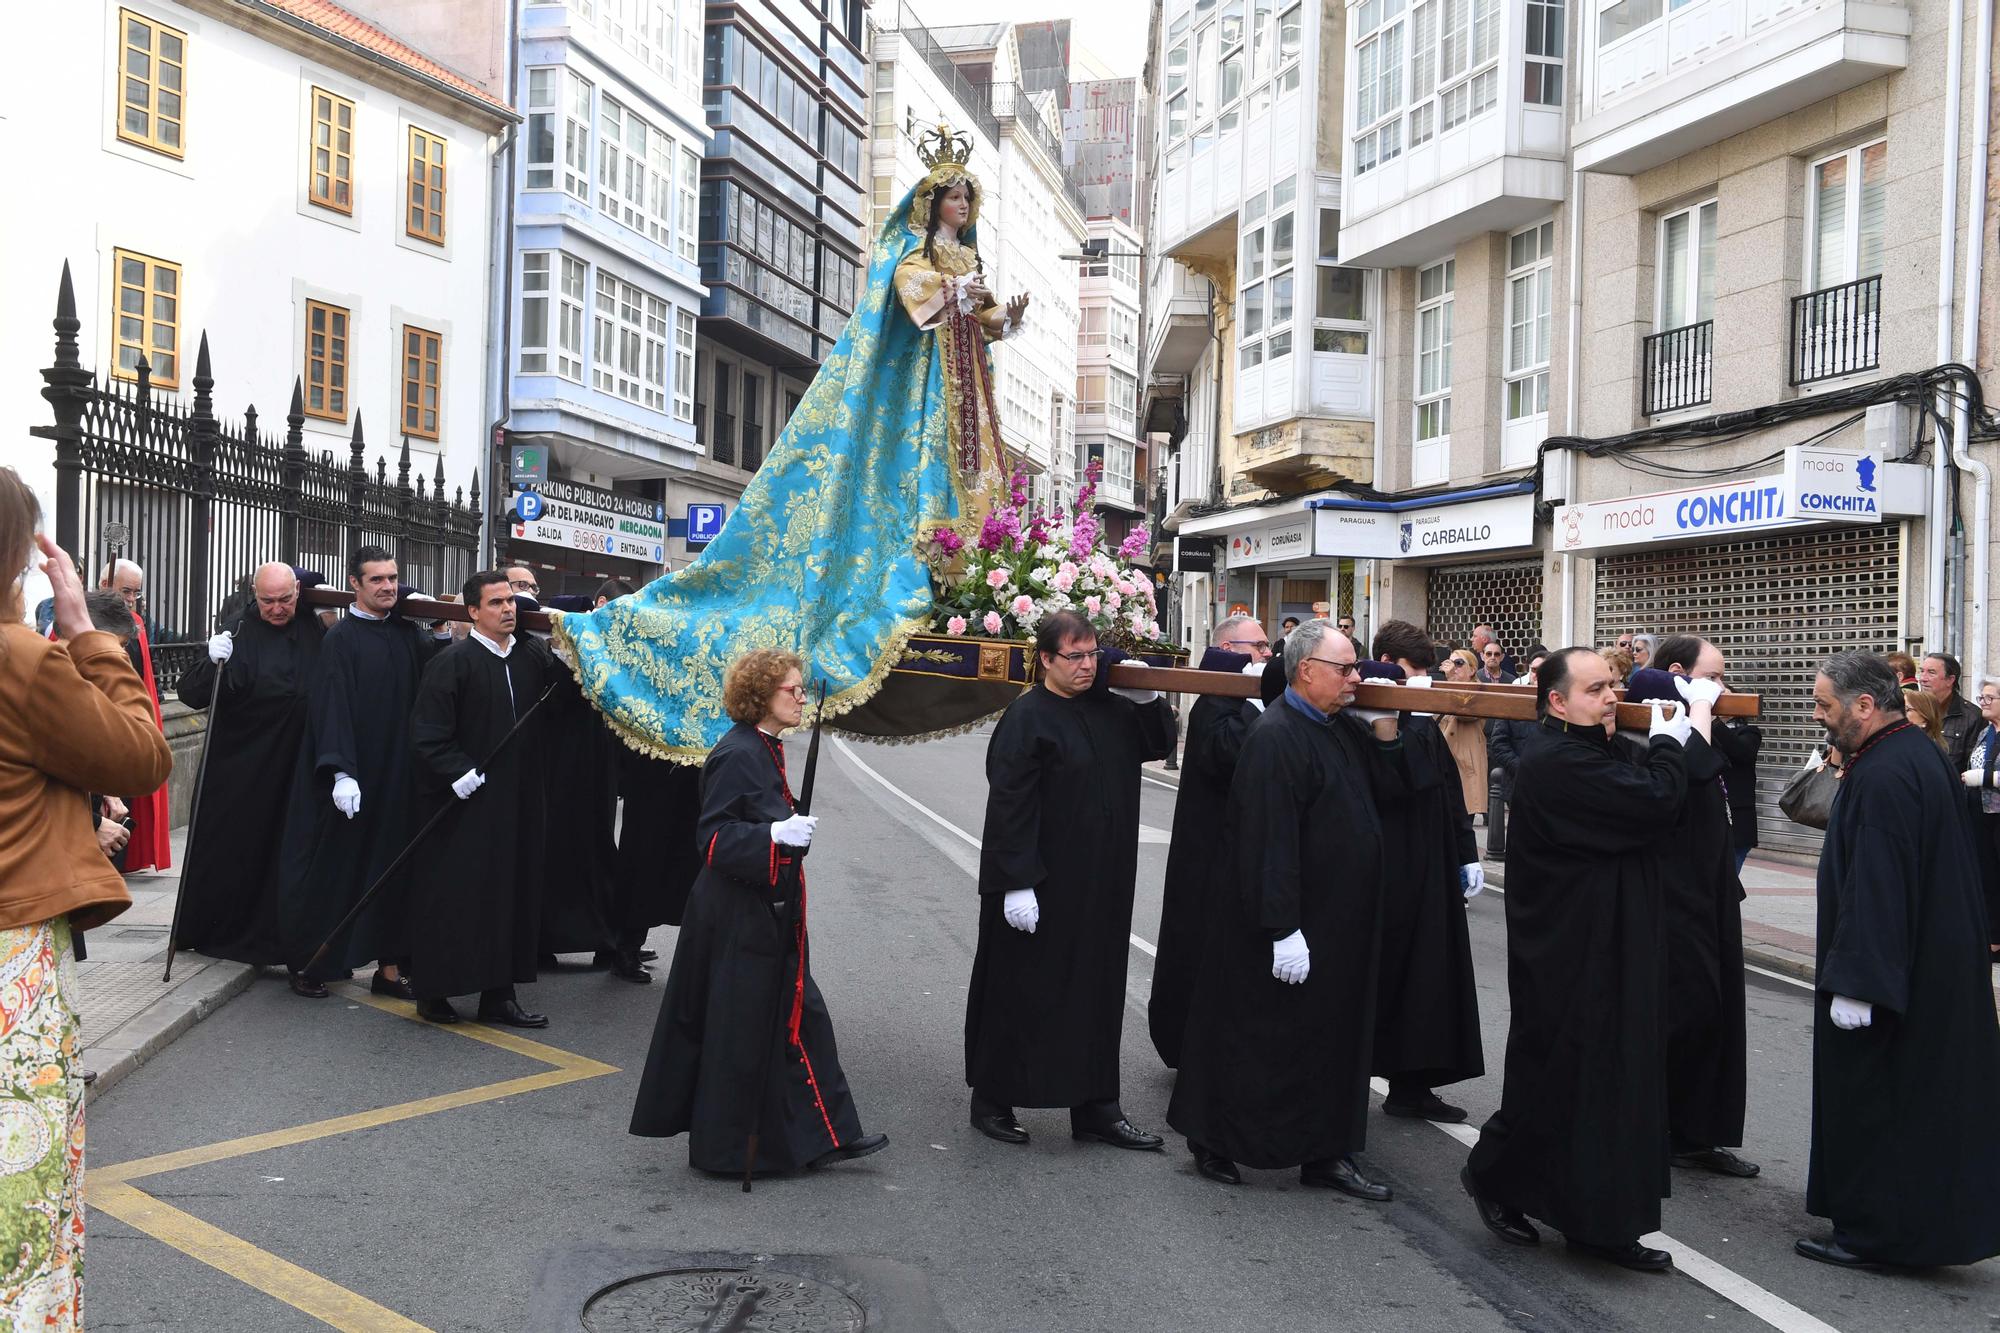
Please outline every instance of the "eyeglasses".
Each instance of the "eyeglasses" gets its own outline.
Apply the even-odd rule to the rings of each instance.
[[[532,580],[512,580],[509,585],[518,592],[539,593],[540,589],[538,583]]]
[[[1315,657],[1304,658],[1308,662],[1316,662],[1332,666],[1343,676],[1359,676],[1360,666],[1356,663],[1342,663],[1327,659]]]
[[[1355,622],[1343,620],[1337,624],[1337,628],[1344,632],[1352,631]]]
[[[1490,647],[1482,650],[1482,656],[1489,657],[1497,657],[1501,656],[1501,650],[1496,647]]]
[[[1096,658],[1102,655],[1103,649],[1094,649],[1066,653],[1060,652],[1050,654],[1056,658],[1074,665],[1088,658]]]
[[[777,693],[791,695],[803,701],[808,695],[808,691],[803,684],[780,686]]]
[[[1242,647],[1262,650],[1271,648],[1267,639],[1245,640],[1239,640],[1223,641],[1226,646]]]

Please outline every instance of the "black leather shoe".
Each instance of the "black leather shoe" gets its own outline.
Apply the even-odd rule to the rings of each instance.
[[[371,981],[370,986],[371,993],[415,1002],[417,997],[408,978],[400,974],[393,980],[386,978],[378,968]]]
[[[289,973],[289,988],[297,995],[307,998],[326,998],[329,993],[325,984],[295,971]]]
[[[1162,1136],[1138,1129],[1127,1118],[1122,1118],[1096,1127],[1072,1127],[1073,1140],[1097,1142],[1124,1149],[1147,1151],[1161,1150],[1165,1145]]]
[[[653,979],[653,974],[632,956],[620,953],[604,955],[610,959],[608,966],[609,973],[612,977],[637,984],[650,984]]]
[[[1029,1142],[1029,1134],[1019,1123],[1011,1111],[993,1114],[982,1114],[975,1111],[969,1120],[973,1127],[986,1136],[996,1141],[1009,1144],[1025,1144]]]
[[[1460,1123],[1466,1121],[1468,1113],[1462,1108],[1446,1103],[1431,1090],[1426,1090],[1422,1097],[1410,1100],[1386,1098],[1383,1107],[1386,1114],[1397,1117],[1422,1119],[1437,1123]]]
[[[637,960],[642,963],[656,962],[659,956],[657,951],[647,948],[640,948],[636,954]]]
[[[1208,1179],[1227,1185],[1241,1185],[1242,1179],[1238,1167],[1232,1160],[1201,1145],[1190,1141],[1189,1146],[1199,1174]]]
[[[1762,1169],[1759,1165],[1745,1160],[1725,1148],[1697,1148],[1673,1153],[1671,1162],[1677,1167],[1707,1170],[1720,1175],[1744,1179],[1756,1177]]]
[[[1566,1245],[1573,1251],[1629,1269],[1644,1272],[1664,1272],[1672,1269],[1672,1257],[1667,1251],[1645,1247],[1636,1240],[1624,1245],[1602,1245],[1589,1243],[1566,1237]]]
[[[516,999],[509,998],[497,1003],[481,1002],[477,1014],[479,1021],[521,1028],[536,1029],[549,1027],[547,1016],[523,1010]]]
[[[876,1133],[862,1136],[830,1150],[809,1162],[806,1169],[814,1169],[839,1162],[865,1157],[888,1147],[888,1138],[886,1134]]]
[[[1484,1197],[1479,1192],[1468,1166],[1461,1169],[1460,1180],[1463,1187],[1474,1202],[1484,1225],[1503,1240],[1516,1245],[1531,1246],[1540,1244],[1540,1233],[1520,1212],[1507,1208]]]
[[[1356,1198],[1373,1202],[1385,1202],[1393,1199],[1393,1192],[1389,1186],[1370,1180],[1361,1173],[1351,1157],[1344,1157],[1332,1160],[1308,1163],[1301,1168],[1300,1179],[1302,1184],[1314,1187],[1332,1188]]]
[[[1794,1250],[1800,1256],[1833,1266],[1851,1268],[1871,1268],[1880,1267],[1877,1263],[1849,1250],[1833,1235],[1824,1239],[1804,1238],[1795,1241]]]
[[[419,1017],[431,1022],[443,1024],[458,1023],[461,1017],[447,998],[418,999],[417,1010]]]

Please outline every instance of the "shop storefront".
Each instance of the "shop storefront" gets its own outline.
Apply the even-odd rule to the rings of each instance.
[[[1309,507],[1314,497],[1298,497],[1282,502],[1191,519],[1180,525],[1180,539],[1213,541],[1215,573],[1207,582],[1213,598],[1207,622],[1211,625],[1234,613],[1257,616],[1273,643],[1281,636],[1283,619],[1354,614],[1366,601],[1366,573],[1355,561],[1321,553],[1315,548],[1315,521]]]
[[[561,594],[590,595],[607,579],[621,578],[640,586],[658,577],[665,569],[668,528],[663,503],[645,497],[558,479],[550,479],[516,487],[509,499],[516,520],[510,527],[505,553],[508,561],[527,565],[536,571],[544,600]]]

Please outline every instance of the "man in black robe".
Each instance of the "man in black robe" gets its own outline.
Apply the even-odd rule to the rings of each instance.
[[[1395,714],[1363,715],[1352,710],[1356,667],[1353,643],[1325,619],[1313,619],[1288,635],[1285,664],[1291,684],[1264,712],[1245,740],[1230,793],[1226,855],[1235,869],[1227,891],[1216,896],[1168,1120],[1187,1139],[1200,1174],[1224,1184],[1241,1184],[1238,1164],[1267,1169],[1299,1167],[1301,1183],[1335,1189],[1374,1202],[1391,1198],[1390,1188],[1364,1176],[1352,1156],[1364,1146],[1382,889],[1383,847],[1375,793],[1398,794],[1404,778]]]
[[[415,795],[420,819],[446,810],[414,856],[405,927],[419,1016],[441,1024],[459,1021],[449,997],[478,992],[478,1019],[523,1028],[547,1027],[547,1016],[523,1010],[514,984],[535,981],[545,847],[545,807],[540,719],[528,716],[544,695],[574,680],[539,639],[515,634],[516,594],[502,571],[476,571],[464,584],[463,597],[474,619],[470,635],[442,651],[426,668],[411,715]]]
[[[1167,866],[1148,1011],[1149,1032],[1162,1061],[1171,1069],[1179,1065],[1182,1034],[1206,936],[1211,896],[1223,890],[1234,870],[1220,856],[1224,841],[1222,823],[1243,737],[1264,707],[1262,701],[1201,694],[1189,710]],[[1249,615],[1226,618],[1215,630],[1215,644],[1206,650],[1198,669],[1231,673],[1262,670],[1272,651],[1259,622]]]
[[[1739,1178],[1755,1177],[1761,1169],[1728,1149],[1742,1144],[1747,1094],[1747,1046],[1740,904],[1746,896],[1736,872],[1729,798],[1725,788],[1728,757],[1698,733],[1686,745],[1687,786],[1680,811],[1663,844],[1667,966],[1668,1068],[1669,1121],[1674,1165]],[[1660,643],[1653,657],[1654,668],[1670,673],[1682,698],[1715,700],[1722,692],[1726,661],[1714,644],[1693,635],[1672,635]]]
[[[1501,1107],[1485,1124],[1461,1177],[1488,1228],[1513,1244],[1536,1245],[1540,1236],[1524,1214],[1542,1219],[1563,1232],[1571,1248],[1636,1270],[1665,1271],[1672,1256],[1639,1243],[1660,1225],[1660,1202],[1669,1192],[1661,873],[1655,856],[1661,828],[1674,818],[1686,785],[1682,739],[1706,707],[1658,712],[1643,760],[1633,763],[1606,732],[1607,715],[1615,706],[1609,667],[1596,651],[1572,647],[1548,656],[1538,676],[1537,708],[1548,739],[1521,759],[1505,861],[1510,1019]]]
[[[402,615],[397,562],[384,548],[370,545],[357,548],[348,561],[348,581],[355,603],[325,636],[309,695],[307,724],[294,770],[280,871],[279,927],[294,992],[308,998],[325,998],[325,982],[371,959],[380,962],[370,990],[408,1000],[416,996],[396,965],[403,953],[402,912],[407,865],[346,930],[339,932],[316,970],[306,972],[315,951],[401,852],[412,832],[409,718],[424,665],[445,642]]]
[[[2000,1028],[1996,1023],[1979,873],[1962,815],[1957,777],[1936,745],[1907,721],[1895,672],[1882,657],[1852,651],[1831,657],[1815,679],[1815,717],[1847,760],[1819,861],[1811,1148],[1806,1209],[1833,1222],[1831,1237],[1798,1240],[1795,1249],[1804,1257],[1844,1266],[1969,1264],[2000,1253]]]
[[[1483,867],[1454,757],[1434,719],[1411,713],[1400,720],[1407,782],[1400,797],[1378,801],[1387,879],[1385,883],[1372,1070],[1390,1084],[1383,1110],[1390,1115],[1449,1123],[1463,1122],[1467,1112],[1438,1098],[1434,1088],[1480,1076],[1485,1071],[1465,903],[1484,888]],[[1437,650],[1428,633],[1407,621],[1391,620],[1378,629],[1372,649],[1376,661],[1398,667],[1408,681],[1428,685]]]
[[[299,581],[290,565],[272,562],[255,571],[252,603],[209,641],[208,654],[179,679],[178,697],[192,709],[212,709],[200,809],[189,833],[181,880],[177,945],[212,956],[259,965],[284,962],[285,952],[278,930],[276,893],[286,812],[297,755],[307,724],[309,699],[325,629],[315,616],[299,614]]]
[[[1029,1136],[1014,1117],[1014,1107],[1070,1107],[1073,1138],[1156,1151],[1164,1140],[1132,1125],[1119,1103],[1119,1059],[1136,870],[1141,764],[1173,752],[1175,728],[1172,712],[1157,691],[1121,692],[1102,687],[1096,630],[1077,612],[1057,612],[1039,625],[1036,646],[1041,682],[1011,704],[994,729],[985,765],[989,787],[981,858],[978,939],[967,1004],[966,1061],[973,1127],[999,1142],[1026,1144]]]

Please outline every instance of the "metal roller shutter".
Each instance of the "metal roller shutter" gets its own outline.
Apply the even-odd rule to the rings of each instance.
[[[1769,849],[1817,855],[1822,834],[1789,821],[1776,806],[1783,788],[1824,733],[1812,720],[1812,686],[1818,666],[1834,652],[1855,649],[1886,653],[1898,649],[1901,597],[1900,539],[1895,524],[1821,531],[1657,552],[1601,557],[1596,564],[1596,638],[1604,646],[1624,632],[1697,633],[1723,650],[1730,687],[1762,695],[1762,746],[1758,771],[1759,843]]]
[[[1431,568],[1427,588],[1426,627],[1436,640],[1449,645],[1470,647],[1473,626],[1484,623],[1493,626],[1503,646],[1513,654],[1541,640],[1543,577],[1540,561],[1530,560]]]

